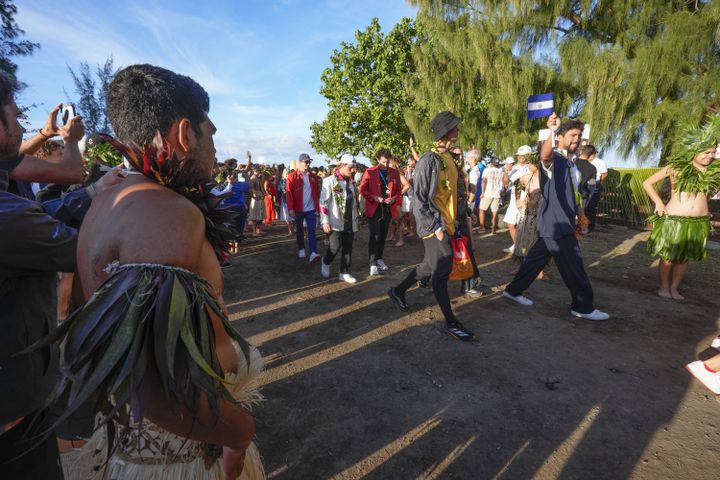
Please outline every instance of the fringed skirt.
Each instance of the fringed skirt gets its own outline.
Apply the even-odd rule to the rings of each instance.
[[[707,257],[706,243],[711,231],[710,216],[693,217],[669,215],[651,215],[647,220],[655,224],[647,244],[647,251],[652,255],[667,261],[682,263],[692,261],[701,261]]]
[[[66,480],[113,479],[121,480],[136,479],[223,479],[220,447],[195,442],[168,432],[130,411],[128,405],[141,405],[136,393],[150,363],[154,364],[168,397],[168,406],[177,403],[197,412],[195,401],[202,389],[212,404],[222,397],[235,402],[247,410],[261,398],[252,384],[262,365],[259,353],[234,330],[212,291],[212,287],[194,273],[178,267],[154,264],[114,264],[108,268],[110,275],[87,302],[59,326],[44,342],[63,340],[60,383],[55,396],[68,399],[59,421],[64,421],[90,398],[99,412],[96,418],[95,432],[86,445],[61,456]],[[220,326],[229,336],[237,354],[237,373],[223,372],[215,348],[215,328],[210,316],[212,312],[219,320]],[[251,446],[246,457],[244,479],[265,478],[257,448]],[[107,458],[108,444],[113,445],[111,457]]]

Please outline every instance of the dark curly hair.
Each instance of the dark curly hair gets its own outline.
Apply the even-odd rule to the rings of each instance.
[[[5,107],[12,102],[19,86],[16,79],[11,75],[6,72],[0,70],[0,108],[0,119],[5,126],[7,120],[5,114]]]
[[[377,159],[384,157],[390,159],[392,158],[392,155],[389,149],[385,148],[381,148],[377,150],[375,157]]]
[[[195,133],[201,137],[200,126],[209,111],[209,98],[207,93],[199,84],[189,77],[178,74],[166,69],[146,64],[129,66],[119,71],[110,84],[107,93],[107,109],[110,122],[120,141],[134,143],[140,145],[151,143],[158,131],[166,138],[174,122],[186,117],[190,122]]]
[[[559,128],[557,129],[556,134],[559,135],[564,136],[569,130],[576,129],[580,130],[582,132],[584,128],[584,122],[577,120],[570,120],[561,124]]]

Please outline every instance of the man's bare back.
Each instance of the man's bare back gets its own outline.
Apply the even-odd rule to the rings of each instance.
[[[130,175],[125,181],[95,198],[79,233],[78,248],[78,269],[84,300],[88,299],[108,276],[104,269],[116,259],[120,264],[139,263],[149,263],[176,266],[192,271],[209,283],[224,310],[222,297],[223,281],[221,270],[213,249],[205,237],[205,226],[202,212],[190,201],[176,192],[150,181],[141,175]],[[235,372],[237,365],[237,355],[228,336],[216,317],[212,316],[216,337],[216,345],[219,361],[224,370]]]

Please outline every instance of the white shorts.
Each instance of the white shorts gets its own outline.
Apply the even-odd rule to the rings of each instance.
[[[401,210],[402,212],[407,213],[411,213],[412,211],[412,197],[406,196],[408,195],[403,195],[402,199]]]
[[[514,225],[516,225],[519,216],[519,212],[516,206],[515,202],[511,202],[507,209],[503,219],[504,223]]]
[[[491,208],[492,213],[497,213],[500,203],[500,198],[483,197],[480,201],[480,207],[479,207],[481,211],[486,211]]]

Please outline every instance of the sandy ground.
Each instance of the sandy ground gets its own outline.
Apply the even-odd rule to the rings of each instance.
[[[457,316],[478,335],[474,343],[459,342],[441,330],[440,315],[431,291],[414,289],[407,294],[411,312],[398,313],[385,294],[423,254],[418,239],[399,249],[387,243],[385,259],[391,270],[383,277],[368,278],[366,229],[356,236],[353,271],[360,281],[353,286],[337,281],[338,258],[328,281],[319,276],[319,266],[297,258],[293,238],[284,236],[285,229],[276,225],[261,239],[249,239],[226,273],[225,297],[236,327],[259,348],[267,361],[261,389],[267,400],[256,410],[257,439],[270,479],[399,479],[430,478],[485,479],[715,479],[720,475],[720,402],[684,370],[685,363],[710,354],[707,345],[717,333],[720,308],[720,251],[714,250],[709,261],[691,266],[683,291],[688,299],[681,303],[656,296],[656,264],[643,252],[648,233],[602,225],[594,235],[581,241],[585,262],[594,287],[597,307],[611,313],[611,321],[595,323],[569,316],[569,295],[554,267],[549,268],[550,281],[535,283],[526,293],[536,304],[529,308],[510,303],[498,295],[516,264],[500,250],[510,244],[508,234],[475,236],[475,252],[488,293],[479,299],[460,296],[458,282],[450,285]]]

